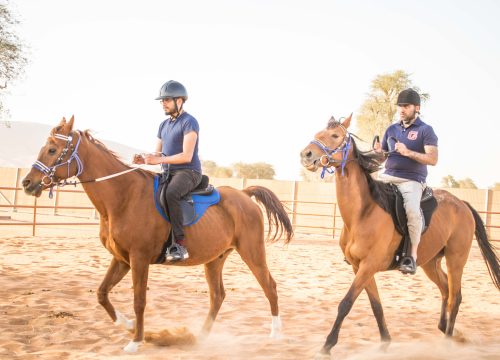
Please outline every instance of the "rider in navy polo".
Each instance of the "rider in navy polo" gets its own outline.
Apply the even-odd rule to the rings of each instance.
[[[181,198],[189,193],[200,184],[202,177],[201,163],[198,154],[199,124],[195,118],[183,110],[183,105],[188,97],[185,87],[177,81],[170,80],[161,87],[159,96],[155,100],[160,100],[165,114],[169,117],[160,124],[157,136],[158,140],[156,147],[156,153],[134,157],[134,163],[157,164],[161,164],[166,178],[170,179],[166,192],[166,198],[173,235],[173,242],[167,251],[166,256],[167,261],[174,261],[188,259],[189,255],[184,245],[183,217],[181,207]]]
[[[399,269],[404,273],[415,274],[416,270],[417,251],[420,240],[423,224],[420,209],[420,203],[427,176],[427,165],[436,165],[438,158],[438,139],[432,127],[423,122],[418,116],[420,111],[420,96],[414,89],[406,89],[399,94],[397,102],[400,121],[389,126],[385,133],[381,144],[376,142],[374,149],[379,152],[392,150],[396,150],[388,154],[384,173],[379,175],[379,181],[395,184],[403,196],[411,243],[411,255],[403,259]]]

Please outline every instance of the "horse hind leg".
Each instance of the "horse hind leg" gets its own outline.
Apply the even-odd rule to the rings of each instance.
[[[230,249],[214,260],[206,264],[205,265],[205,276],[209,287],[210,297],[210,309],[203,326],[200,337],[204,338],[209,334],[222,304],[225,298],[225,291],[223,283],[222,272],[224,264],[228,256],[233,251]]]
[[[97,292],[98,302],[102,305],[116,325],[124,325],[129,330],[134,330],[134,324],[133,320],[129,320],[119,312],[115,310],[109,299],[109,292],[113,289],[116,284],[118,284],[129,271],[130,267],[126,263],[120,262],[114,258],[113,258],[109,266],[106,274]]]
[[[447,305],[449,296],[448,283],[448,279],[446,274],[443,270],[441,266],[442,254],[432,259],[425,264],[421,266],[424,271],[430,280],[436,284],[440,290],[442,299],[440,319],[438,324],[438,328],[444,333],[446,333],[447,323]]]
[[[237,250],[243,260],[250,269],[262,288],[270,304],[272,318],[270,338],[280,338],[281,336],[282,326],[281,319],[279,315],[278,298],[276,286],[276,282],[271,275],[267,265],[264,242],[263,238],[261,237],[260,241],[251,241],[251,239],[247,239],[247,243],[243,245],[241,240],[240,242],[240,246]]]
[[[454,327],[460,304],[462,299],[461,290],[461,283],[463,271],[468,253],[446,255],[446,262],[448,273],[448,283],[449,293],[448,304],[449,318],[446,329],[445,334],[448,337],[453,336]]]

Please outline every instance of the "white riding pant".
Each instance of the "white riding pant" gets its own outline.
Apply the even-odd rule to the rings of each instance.
[[[418,246],[423,228],[423,221],[420,208],[422,193],[426,186],[425,183],[422,183],[412,180],[396,177],[382,173],[378,177],[379,180],[385,183],[392,183],[396,185],[401,193],[403,198],[404,206],[407,218],[407,224],[412,246]]]

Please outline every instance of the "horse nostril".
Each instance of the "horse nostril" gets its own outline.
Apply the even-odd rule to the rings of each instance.
[[[30,180],[28,179],[23,179],[22,184],[24,188],[28,187],[30,183]]]
[[[306,152],[305,152],[304,156],[307,158],[311,158],[312,156],[312,151],[308,151]]]

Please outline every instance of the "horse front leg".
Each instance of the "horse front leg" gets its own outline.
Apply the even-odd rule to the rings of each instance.
[[[133,321],[125,318],[120,312],[116,311],[110,301],[108,295],[115,285],[119,283],[128,272],[130,268],[128,264],[119,261],[113,258],[109,266],[106,274],[97,292],[98,301],[104,308],[113,321],[118,325],[124,325],[129,330],[133,330]]]
[[[372,310],[376,319],[378,326],[382,342],[387,342],[387,343],[391,341],[391,339],[386,323],[383,310],[380,299],[375,279],[373,276],[368,282],[365,288],[368,295]]]
[[[355,301],[367,284],[374,276],[374,271],[370,268],[361,263],[354,280],[349,290],[338,306],[338,312],[336,320],[332,329],[328,336],[322,349],[316,357],[318,359],[330,359],[330,352],[332,347],[335,346],[338,341],[338,337],[343,320],[349,313]]]
[[[134,310],[136,317],[134,337],[124,349],[127,352],[135,352],[138,350],[144,339],[144,312],[146,304],[146,294],[149,266],[149,260],[140,255],[138,257],[131,254],[130,257],[134,295]]]

